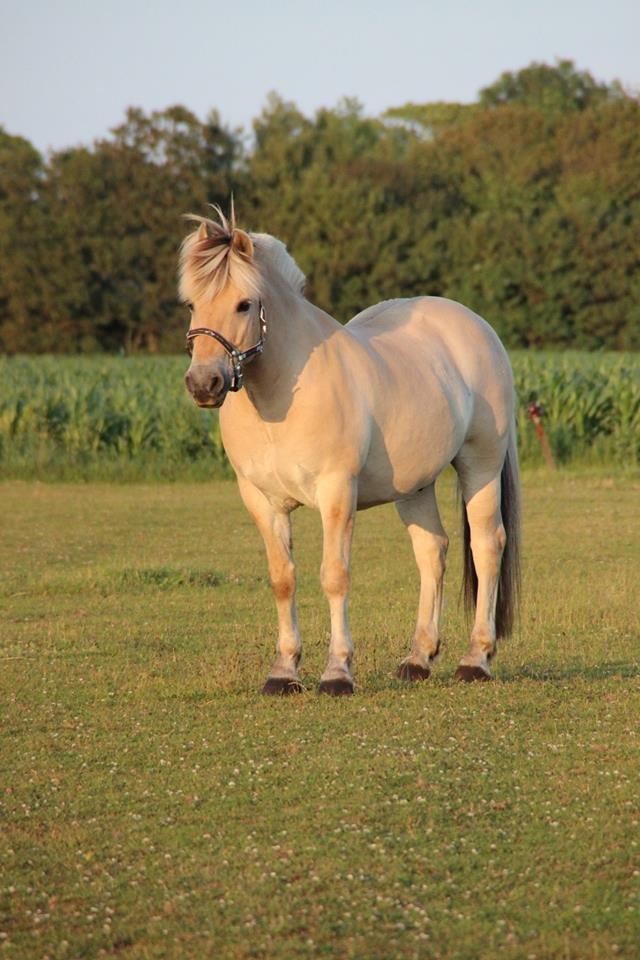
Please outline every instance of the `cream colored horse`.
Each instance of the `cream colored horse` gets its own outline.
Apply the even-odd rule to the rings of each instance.
[[[438,625],[448,540],[439,517],[434,490],[436,478],[450,462],[457,470],[465,506],[465,591],[476,607],[470,647],[455,673],[462,680],[488,680],[497,639],[511,630],[518,574],[518,477],[514,430],[514,391],[509,360],[497,336],[484,320],[456,302],[434,297],[390,300],[369,308],[343,326],[303,297],[304,277],[282,243],[269,235],[245,233],[217,211],[220,222],[195,217],[201,226],[186,238],[181,253],[180,292],[193,314],[188,336],[193,358],[185,380],[199,406],[221,407],[220,424],[225,449],[236,473],[242,499],[264,538],[279,624],[277,655],[262,692],[285,694],[302,690],[298,675],[301,647],[295,604],[295,571],[292,555],[291,512],[301,504],[320,510],[324,537],[321,582],[330,607],[331,635],[328,663],[320,681],[320,691],[336,695],[353,693],[352,663],[353,647],[348,622],[349,558],[356,510],[393,501],[411,536],[421,580],[418,616],[411,650],[397,671],[406,680],[427,679],[439,650]]]

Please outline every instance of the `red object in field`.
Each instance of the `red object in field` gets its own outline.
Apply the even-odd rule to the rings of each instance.
[[[545,433],[542,421],[544,409],[537,402],[530,402],[527,407],[528,414],[534,425],[537,436],[540,442],[543,454],[548,465],[551,469],[556,469],[556,465],[546,433]]]

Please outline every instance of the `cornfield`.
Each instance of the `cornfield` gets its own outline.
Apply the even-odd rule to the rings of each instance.
[[[520,457],[523,462],[540,462],[541,456],[538,441],[527,410],[529,403],[535,402],[542,406],[544,424],[556,461],[560,464],[579,462],[634,466],[640,462],[640,354],[594,354],[572,351],[562,353],[514,351],[511,356],[518,398],[517,426]]]
[[[220,476],[228,470],[219,434],[217,417],[198,409],[188,398],[182,380],[187,364],[185,357],[6,357],[0,360],[0,466],[3,476],[66,479],[143,479]]]
[[[2,476],[47,479],[194,479],[225,475],[229,470],[220,440],[217,416],[195,408],[181,384],[187,361],[180,357],[99,357],[20,357],[0,359],[0,471]],[[640,359],[634,354],[538,353],[515,351],[512,358],[519,399],[517,423],[521,461],[532,464],[541,463],[539,443],[526,409],[533,400],[542,407],[544,426],[557,462],[609,463],[631,466],[640,463]]]

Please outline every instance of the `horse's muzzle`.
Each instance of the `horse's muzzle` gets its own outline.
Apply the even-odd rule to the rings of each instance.
[[[209,368],[205,368],[191,367],[185,376],[185,386],[198,406],[208,408],[219,408],[225,400],[229,387],[229,377],[219,371],[213,371]]]

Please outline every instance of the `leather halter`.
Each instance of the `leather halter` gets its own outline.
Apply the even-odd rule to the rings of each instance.
[[[243,374],[242,365],[260,354],[263,350],[266,341],[267,327],[264,307],[260,299],[259,305],[260,339],[255,345],[246,350],[241,351],[221,334],[213,329],[204,327],[190,329],[186,335],[188,353],[192,353],[192,341],[199,335],[209,336],[221,344],[229,357],[232,369],[232,375],[229,390],[233,392],[239,391],[243,384]]]

